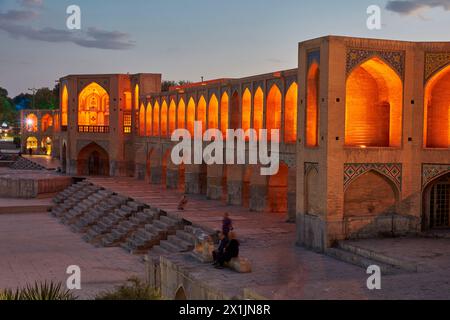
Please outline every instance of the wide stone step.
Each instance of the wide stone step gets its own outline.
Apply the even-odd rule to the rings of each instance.
[[[327,255],[337,259],[366,269],[370,266],[375,265],[379,266],[382,273],[385,274],[397,274],[402,272],[402,270],[392,266],[382,263],[378,261],[372,260],[351,252],[337,248],[328,248],[325,252]]]
[[[149,256],[167,256],[172,254],[172,252],[167,250],[159,245],[155,245],[157,246],[152,247],[152,249],[148,252]]]
[[[187,242],[195,244],[196,240],[196,239],[195,235],[192,234],[182,230],[177,230],[176,233],[177,236]]]
[[[180,248],[184,251],[189,251],[194,249],[194,244],[191,242],[186,241],[179,237],[175,235],[172,235],[168,237],[168,242]]]

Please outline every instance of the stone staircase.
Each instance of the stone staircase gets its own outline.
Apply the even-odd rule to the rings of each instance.
[[[34,162],[29,160],[22,157],[18,157],[18,158],[10,167],[11,169],[18,170],[46,170],[46,168]]]
[[[418,272],[418,266],[408,262],[386,256],[364,248],[349,244],[344,241],[339,241],[335,248],[328,248],[325,253],[330,256],[339,260],[355,265],[359,266],[365,269],[372,265],[379,266],[383,274],[396,274],[408,272]]]

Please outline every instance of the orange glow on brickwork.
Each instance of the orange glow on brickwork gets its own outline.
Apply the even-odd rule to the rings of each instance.
[[[280,90],[277,85],[273,85],[269,92],[267,99],[266,123],[266,128],[268,131],[268,138],[270,141],[271,135],[271,130],[281,129],[281,115],[282,95]]]
[[[207,106],[205,98],[202,96],[201,95],[197,108],[197,121],[201,121],[202,123],[202,128],[203,132],[205,132],[207,127]]]
[[[220,112],[221,122],[221,130],[225,137],[226,130],[228,130],[229,122],[228,112],[229,110],[229,97],[227,93],[228,92],[224,92],[221,99],[221,104],[220,108],[221,108]]]
[[[168,122],[167,124],[168,116],[168,109],[167,102],[164,100],[161,107],[161,117],[160,115],[161,123],[161,135],[162,137],[166,137],[168,132]]]
[[[109,96],[105,89],[99,85],[97,83],[93,82],[82,90],[82,91],[79,95],[78,118],[78,125],[93,126],[109,126]]]
[[[432,77],[428,82],[425,89],[424,132],[424,138],[425,146],[429,148],[450,148],[450,66],[447,66]]]
[[[298,85],[294,82],[290,87],[286,95],[285,102],[285,143],[294,143],[297,138],[297,109],[298,89]]]
[[[67,87],[65,85],[63,88],[61,100],[61,125],[63,126],[67,126],[68,124],[68,106],[69,100]]]
[[[251,115],[251,94],[249,90],[250,89],[246,89],[242,97],[242,129],[245,131],[249,129],[250,129]]]
[[[403,93],[402,81],[395,71],[379,58],[372,58],[359,66],[351,73],[347,80],[346,91],[345,142],[347,146],[374,147],[397,147],[401,146],[402,125],[402,115]]]
[[[159,123],[160,119],[160,106],[158,102],[159,101],[155,101],[153,109],[153,136],[158,137],[160,136],[160,127]]]
[[[219,111],[218,100],[215,94],[213,94],[210,99],[209,103],[208,118],[208,128],[211,129],[219,129],[218,122],[218,115]]]
[[[34,114],[29,114],[26,118],[25,122],[26,130],[29,132],[37,132],[38,130],[38,120],[36,115]]]
[[[263,128],[263,124],[264,108],[263,103],[264,105],[264,95],[263,90],[259,86],[254,96],[254,107],[253,124],[253,128],[257,131],[258,137],[259,135],[259,130]]]
[[[241,127],[240,122],[240,101],[238,92],[234,92],[231,98],[231,106],[229,111],[230,115],[230,124],[229,129],[238,129]]]
[[[139,115],[139,135],[141,136],[145,136],[146,131],[145,124],[146,112],[144,104],[142,103],[140,108]]]
[[[169,106],[169,135],[173,135],[172,134],[176,129],[176,105],[174,100],[172,99]]]
[[[47,114],[43,116],[41,122],[41,131],[44,132],[49,129],[49,128],[53,126],[53,119],[51,115],[49,114]]]
[[[184,98],[181,98],[178,104],[178,115],[177,124],[177,128],[181,129],[185,128],[186,125],[185,120],[185,116],[186,112],[185,103],[183,99]]]
[[[125,92],[124,93],[124,110],[127,111],[131,111],[132,109],[132,96],[131,92],[127,91]]]
[[[190,98],[187,108],[187,130],[191,133],[189,134],[194,135],[194,131],[195,113],[195,103],[193,98]]]
[[[146,136],[151,136],[152,134],[152,115],[153,117],[152,111],[152,107],[150,103],[147,104],[146,115]]]
[[[307,94],[306,117],[305,129],[306,131],[306,145],[309,147],[314,147],[318,146],[318,123],[319,107],[318,103],[319,95],[319,66],[317,63],[313,63],[310,67],[308,74],[307,83]]]
[[[134,97],[134,107],[136,111],[139,107],[139,102],[140,98],[139,97],[140,93],[139,89],[139,85],[137,85],[135,86]]]

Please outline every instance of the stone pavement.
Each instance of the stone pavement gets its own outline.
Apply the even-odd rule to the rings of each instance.
[[[423,299],[431,298],[440,299],[450,299],[450,275],[449,242],[444,239],[417,239],[406,242],[399,240],[398,249],[392,252],[400,257],[411,255],[422,261],[422,253],[435,249],[434,255],[440,259],[427,261],[433,268],[417,273],[406,273],[382,277],[382,291],[368,291],[366,284],[368,276],[364,269],[295,246],[295,225],[285,223],[285,216],[266,213],[253,213],[242,207],[230,207],[219,201],[207,201],[201,196],[189,196],[189,203],[184,213],[176,210],[181,193],[130,178],[89,178],[92,182],[103,186],[116,192],[170,212],[176,212],[192,223],[219,230],[224,212],[229,212],[241,243],[241,255],[250,259],[254,271],[250,274],[239,274],[229,270],[217,270],[206,264],[202,264],[186,257],[170,257],[170,260],[181,265],[183,269],[189,271],[190,277],[216,288],[222,288],[230,297],[239,295],[245,287],[255,294],[272,299]],[[394,248],[393,243],[396,239],[385,239],[379,241],[379,248]]]
[[[50,170],[59,168],[60,166],[60,161],[57,159],[50,157],[52,156],[39,155],[35,155],[31,156],[23,154],[22,157],[29,160],[34,162]]]
[[[78,265],[81,269],[82,290],[74,293],[81,298],[89,299],[101,292],[112,289],[117,285],[123,284],[131,276],[136,276],[144,277],[144,266],[138,257],[130,255],[118,248],[98,249],[84,242],[79,235],[72,232],[52,218],[46,213],[20,214],[6,214],[0,215],[0,288],[14,288],[38,281],[53,280],[65,284],[68,276],[65,271],[69,265]]]

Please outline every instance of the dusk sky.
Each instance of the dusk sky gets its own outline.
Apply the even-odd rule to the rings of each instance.
[[[361,0],[326,1],[322,0],[225,0],[131,0],[127,1],[105,0],[0,0],[0,87],[7,88],[11,97],[32,87],[54,86],[55,80],[67,74],[94,73],[124,73],[155,72],[162,73],[165,80],[184,80],[199,81],[201,76],[210,79],[222,77],[238,77],[297,67],[297,44],[301,41],[330,34],[403,40],[450,41],[450,0],[413,0],[409,1]],[[379,5],[382,9],[382,29],[371,31],[366,28],[367,15],[366,10],[369,5]],[[78,31],[68,30],[66,26],[66,8],[73,4],[80,5],[82,29]]]

